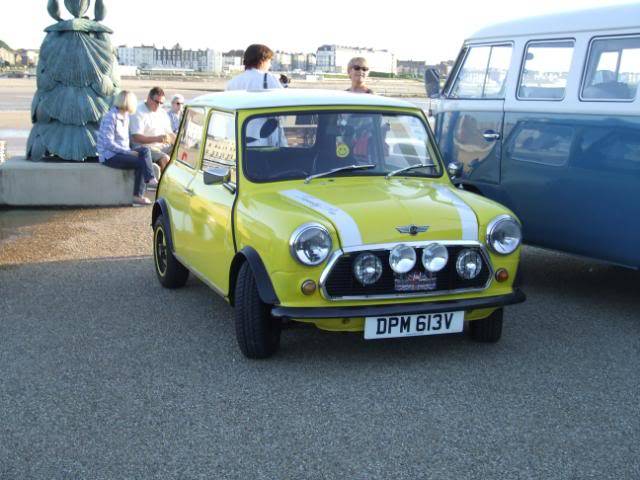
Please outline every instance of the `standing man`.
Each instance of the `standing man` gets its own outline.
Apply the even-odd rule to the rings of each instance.
[[[245,51],[243,57],[243,62],[245,69],[243,73],[235,77],[227,83],[226,90],[247,90],[270,89],[278,89],[283,87],[279,80],[273,75],[269,71],[274,53],[269,47],[261,44],[251,44]]]
[[[185,101],[184,97],[180,94],[175,94],[172,99],[171,104],[171,108],[169,112],[168,112],[171,123],[172,130],[174,134],[177,134],[179,128],[180,122],[182,115]]]
[[[138,106],[137,112],[132,117],[130,123],[130,128],[131,140],[134,148],[147,147],[150,149],[153,162],[157,163],[161,169],[165,168],[169,161],[172,148],[176,137],[172,130],[170,119],[166,111],[162,107],[165,101],[165,95],[163,90],[159,87],[155,87],[150,90],[146,101]]]

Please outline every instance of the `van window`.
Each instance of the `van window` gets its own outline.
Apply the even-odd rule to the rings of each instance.
[[[489,99],[504,98],[505,82],[511,59],[512,49],[511,45],[496,45],[494,46],[484,46],[470,47],[465,58],[450,95],[456,98],[479,99]]]
[[[614,38],[594,40],[591,45],[581,96],[582,100],[623,100],[632,101],[636,96],[640,79],[640,37],[633,38]]]
[[[214,112],[210,118],[208,127],[202,168],[203,170],[210,167],[228,167],[230,170],[230,182],[235,184],[236,178],[236,151],[235,128],[235,119],[233,115],[224,113]]]
[[[567,80],[572,59],[574,44],[573,40],[558,41],[529,42],[527,48],[517,97],[522,100],[552,100],[559,101],[564,98]]]

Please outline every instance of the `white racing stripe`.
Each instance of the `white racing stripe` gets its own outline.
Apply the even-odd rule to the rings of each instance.
[[[457,195],[444,185],[436,185],[435,187],[439,194],[451,202],[456,208],[460,217],[462,230],[462,240],[478,241],[478,225],[476,216],[473,210]]]
[[[342,210],[309,194],[296,190],[287,190],[280,193],[300,204],[304,205],[325,216],[332,221],[338,231],[343,247],[357,246],[362,245],[362,238],[358,226],[352,217]]]

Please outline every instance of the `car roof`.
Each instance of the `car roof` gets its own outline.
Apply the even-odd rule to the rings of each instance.
[[[228,110],[238,110],[268,108],[285,107],[319,106],[366,106],[410,108],[418,108],[409,102],[391,98],[368,94],[358,94],[340,91],[315,89],[266,89],[262,90],[247,91],[241,90],[212,93],[200,96],[188,102],[188,106],[197,106],[217,108]]]
[[[640,25],[640,4],[630,4],[575,11],[549,15],[531,17],[489,26],[480,30],[465,40],[469,42],[500,38],[505,39],[523,36],[568,33],[573,33],[583,31],[605,31],[619,29],[638,29]]]

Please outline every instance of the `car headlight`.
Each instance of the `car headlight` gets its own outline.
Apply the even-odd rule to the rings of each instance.
[[[477,277],[482,269],[482,258],[479,252],[471,249],[464,249],[458,255],[456,263],[456,269],[459,276],[467,281]]]
[[[361,253],[355,260],[353,264],[353,273],[357,280],[363,285],[370,285],[376,283],[381,277],[383,270],[382,263],[378,256],[371,253]]]
[[[325,227],[319,224],[313,223],[309,223],[301,226],[294,231],[290,239],[290,247],[292,256],[304,265],[313,266],[319,265],[327,258],[331,251],[332,247],[332,241],[329,233]]]
[[[502,255],[507,255],[513,253],[521,243],[522,239],[522,234],[520,225],[514,218],[509,215],[500,215],[492,220],[487,227],[487,242],[490,248],[496,253]]]
[[[391,251],[389,257],[389,265],[394,272],[401,274],[411,271],[415,265],[417,256],[414,248],[401,244],[394,247]]]
[[[449,257],[447,248],[443,245],[437,243],[433,243],[423,248],[422,258],[422,262],[425,269],[431,273],[435,273],[441,270],[446,266]]]

